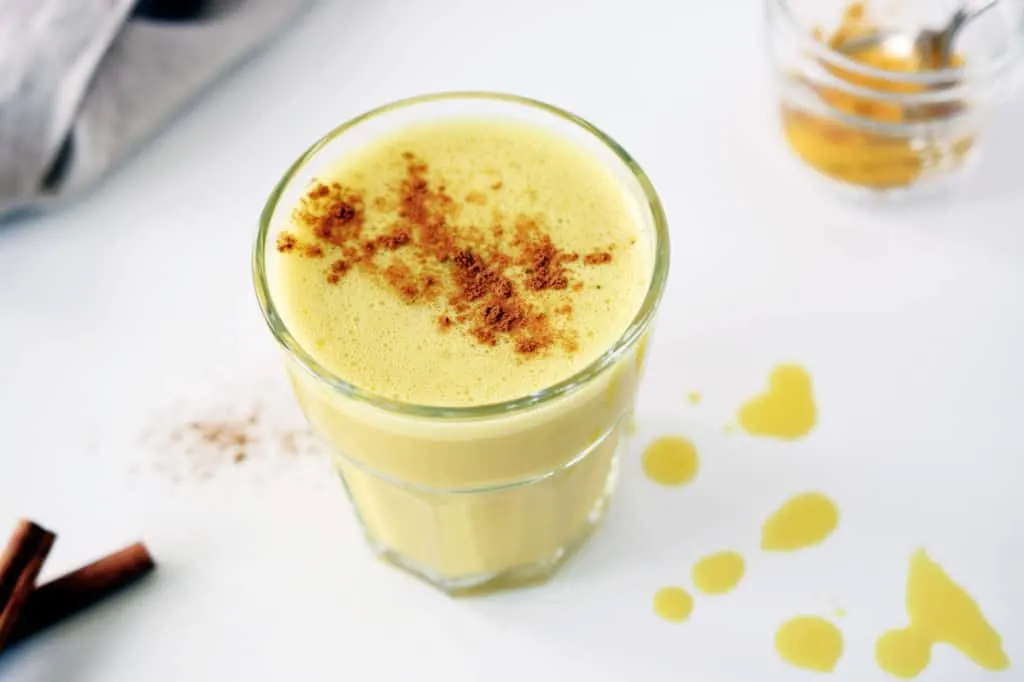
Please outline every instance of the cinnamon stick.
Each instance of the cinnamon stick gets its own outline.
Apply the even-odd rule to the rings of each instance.
[[[0,557],[0,652],[4,649],[24,607],[35,586],[36,579],[55,539],[55,534],[25,519],[19,521],[11,538]]]
[[[155,563],[143,543],[136,543],[67,574],[39,587],[30,595],[10,637],[11,644],[25,639],[53,625],[74,615],[142,578],[155,568]]]

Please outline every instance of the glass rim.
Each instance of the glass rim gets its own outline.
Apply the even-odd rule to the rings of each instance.
[[[664,291],[668,276],[670,257],[668,225],[662,204],[649,178],[636,161],[611,137],[583,118],[550,104],[523,96],[499,92],[466,90],[429,93],[400,99],[369,110],[339,125],[313,143],[289,167],[271,192],[262,210],[252,253],[252,273],[257,298],[263,317],[279,346],[309,375],[331,389],[355,401],[389,412],[414,417],[449,420],[491,417],[521,411],[575,392],[585,386],[611,366],[638,341],[651,325]],[[393,400],[356,386],[331,372],[318,362],[296,341],[278,311],[270,292],[266,274],[266,249],[272,221],[283,193],[294,178],[317,154],[324,146],[361,124],[384,114],[418,105],[452,100],[495,102],[535,110],[574,125],[609,150],[626,168],[642,190],[654,229],[654,260],[649,285],[639,309],[617,340],[596,359],[574,374],[552,385],[529,394],[505,401],[468,406],[424,405]]]
[[[1024,39],[1024,10],[1019,13],[1015,25],[1009,28],[1015,39],[1007,41],[1007,46],[999,52],[995,58],[987,60],[980,66],[972,63],[963,66],[913,72],[902,72],[883,69],[866,65],[814,38],[809,31],[804,31],[789,0],[764,0],[770,13],[773,9],[781,15],[788,28],[798,34],[801,42],[817,59],[846,71],[895,83],[930,86],[944,86],[944,91],[951,92],[962,87],[968,87],[975,82],[994,79],[1013,69],[1020,61]]]

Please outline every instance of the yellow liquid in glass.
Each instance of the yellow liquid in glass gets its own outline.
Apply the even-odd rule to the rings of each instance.
[[[267,281],[281,317],[301,347],[323,368],[356,387],[386,399],[431,406],[471,407],[524,397],[573,376],[612,346],[637,314],[651,282],[654,254],[643,210],[604,163],[582,147],[537,125],[508,120],[466,117],[410,125],[381,136],[346,154],[319,176],[292,218],[280,221],[277,238],[295,246],[269,255]],[[574,393],[530,408],[480,419],[434,419],[381,409],[330,388],[293,362],[289,366],[297,396],[312,426],[337,448],[336,462],[366,532],[385,556],[438,584],[481,581],[515,571],[547,572],[582,540],[600,517],[613,475],[614,454],[634,403],[645,337]],[[532,323],[557,340],[536,352],[524,351],[523,342],[541,339],[497,333],[489,341],[475,326],[483,319],[501,332],[505,311],[493,311],[462,292],[462,303],[453,303],[465,276],[459,248],[488,258],[488,267],[502,265],[518,299],[528,305]],[[564,264],[569,280],[563,288],[531,289],[534,263],[500,261],[525,251],[517,241],[523,224],[533,225],[531,248],[543,235],[562,254],[578,254],[577,260]],[[408,204],[414,183],[444,215],[442,228],[419,221]],[[362,243],[340,245],[317,238],[325,220],[333,221],[332,240],[358,224]],[[430,241],[442,233],[453,235],[459,246],[448,259],[432,259]],[[381,242],[369,264],[359,260],[368,240]],[[586,256],[606,253],[609,257],[591,265]]]

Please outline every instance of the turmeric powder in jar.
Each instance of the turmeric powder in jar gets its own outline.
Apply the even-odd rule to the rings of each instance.
[[[816,172],[846,186],[876,191],[906,190],[953,177],[965,169],[980,130],[985,107],[993,98],[994,86],[1003,83],[1009,65],[1017,65],[1020,49],[1017,35],[1024,35],[1024,24],[1003,19],[985,23],[984,47],[959,38],[948,64],[918,48],[914,39],[920,29],[941,27],[953,10],[931,0],[900,2],[901,14],[873,15],[865,2],[850,4],[825,0],[767,0],[771,49],[781,87],[779,107],[784,138],[795,155]],[[1001,28],[1005,34],[1001,46],[992,38]]]

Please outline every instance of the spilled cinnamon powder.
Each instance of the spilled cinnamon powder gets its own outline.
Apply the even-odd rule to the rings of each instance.
[[[233,461],[240,462],[246,458],[246,447],[251,441],[250,431],[258,421],[258,413],[254,411],[245,420],[191,421],[186,424],[179,435],[181,439],[187,434],[193,436],[197,441],[214,450],[230,455]]]
[[[233,396],[226,402],[195,407],[190,403],[179,408],[166,407],[155,416],[152,424],[139,435],[139,455],[158,473],[174,482],[211,480],[226,470],[250,464],[264,464],[276,460],[281,461],[321,451],[310,429],[295,411],[251,402],[247,405]]]
[[[406,173],[390,195],[365,198],[360,190],[334,183],[314,182],[292,216],[297,234],[286,232],[278,237],[277,248],[280,253],[316,258],[327,256],[331,263],[323,270],[327,283],[338,284],[355,269],[387,288],[407,305],[429,305],[439,308],[438,330],[444,333],[458,328],[481,345],[509,344],[518,355],[530,356],[558,347],[571,354],[578,348],[575,333],[565,321],[572,313],[574,296],[584,287],[575,268],[606,264],[613,259],[609,250],[583,255],[561,250],[548,233],[542,219],[522,214],[507,220],[496,209],[494,223],[485,228],[461,225],[456,220],[465,204],[485,205],[487,196],[472,191],[459,202],[446,193],[443,178],[431,177],[428,165],[409,150],[402,154]],[[383,233],[366,230],[366,206],[392,221]],[[490,185],[495,190],[502,188],[500,179]]]

